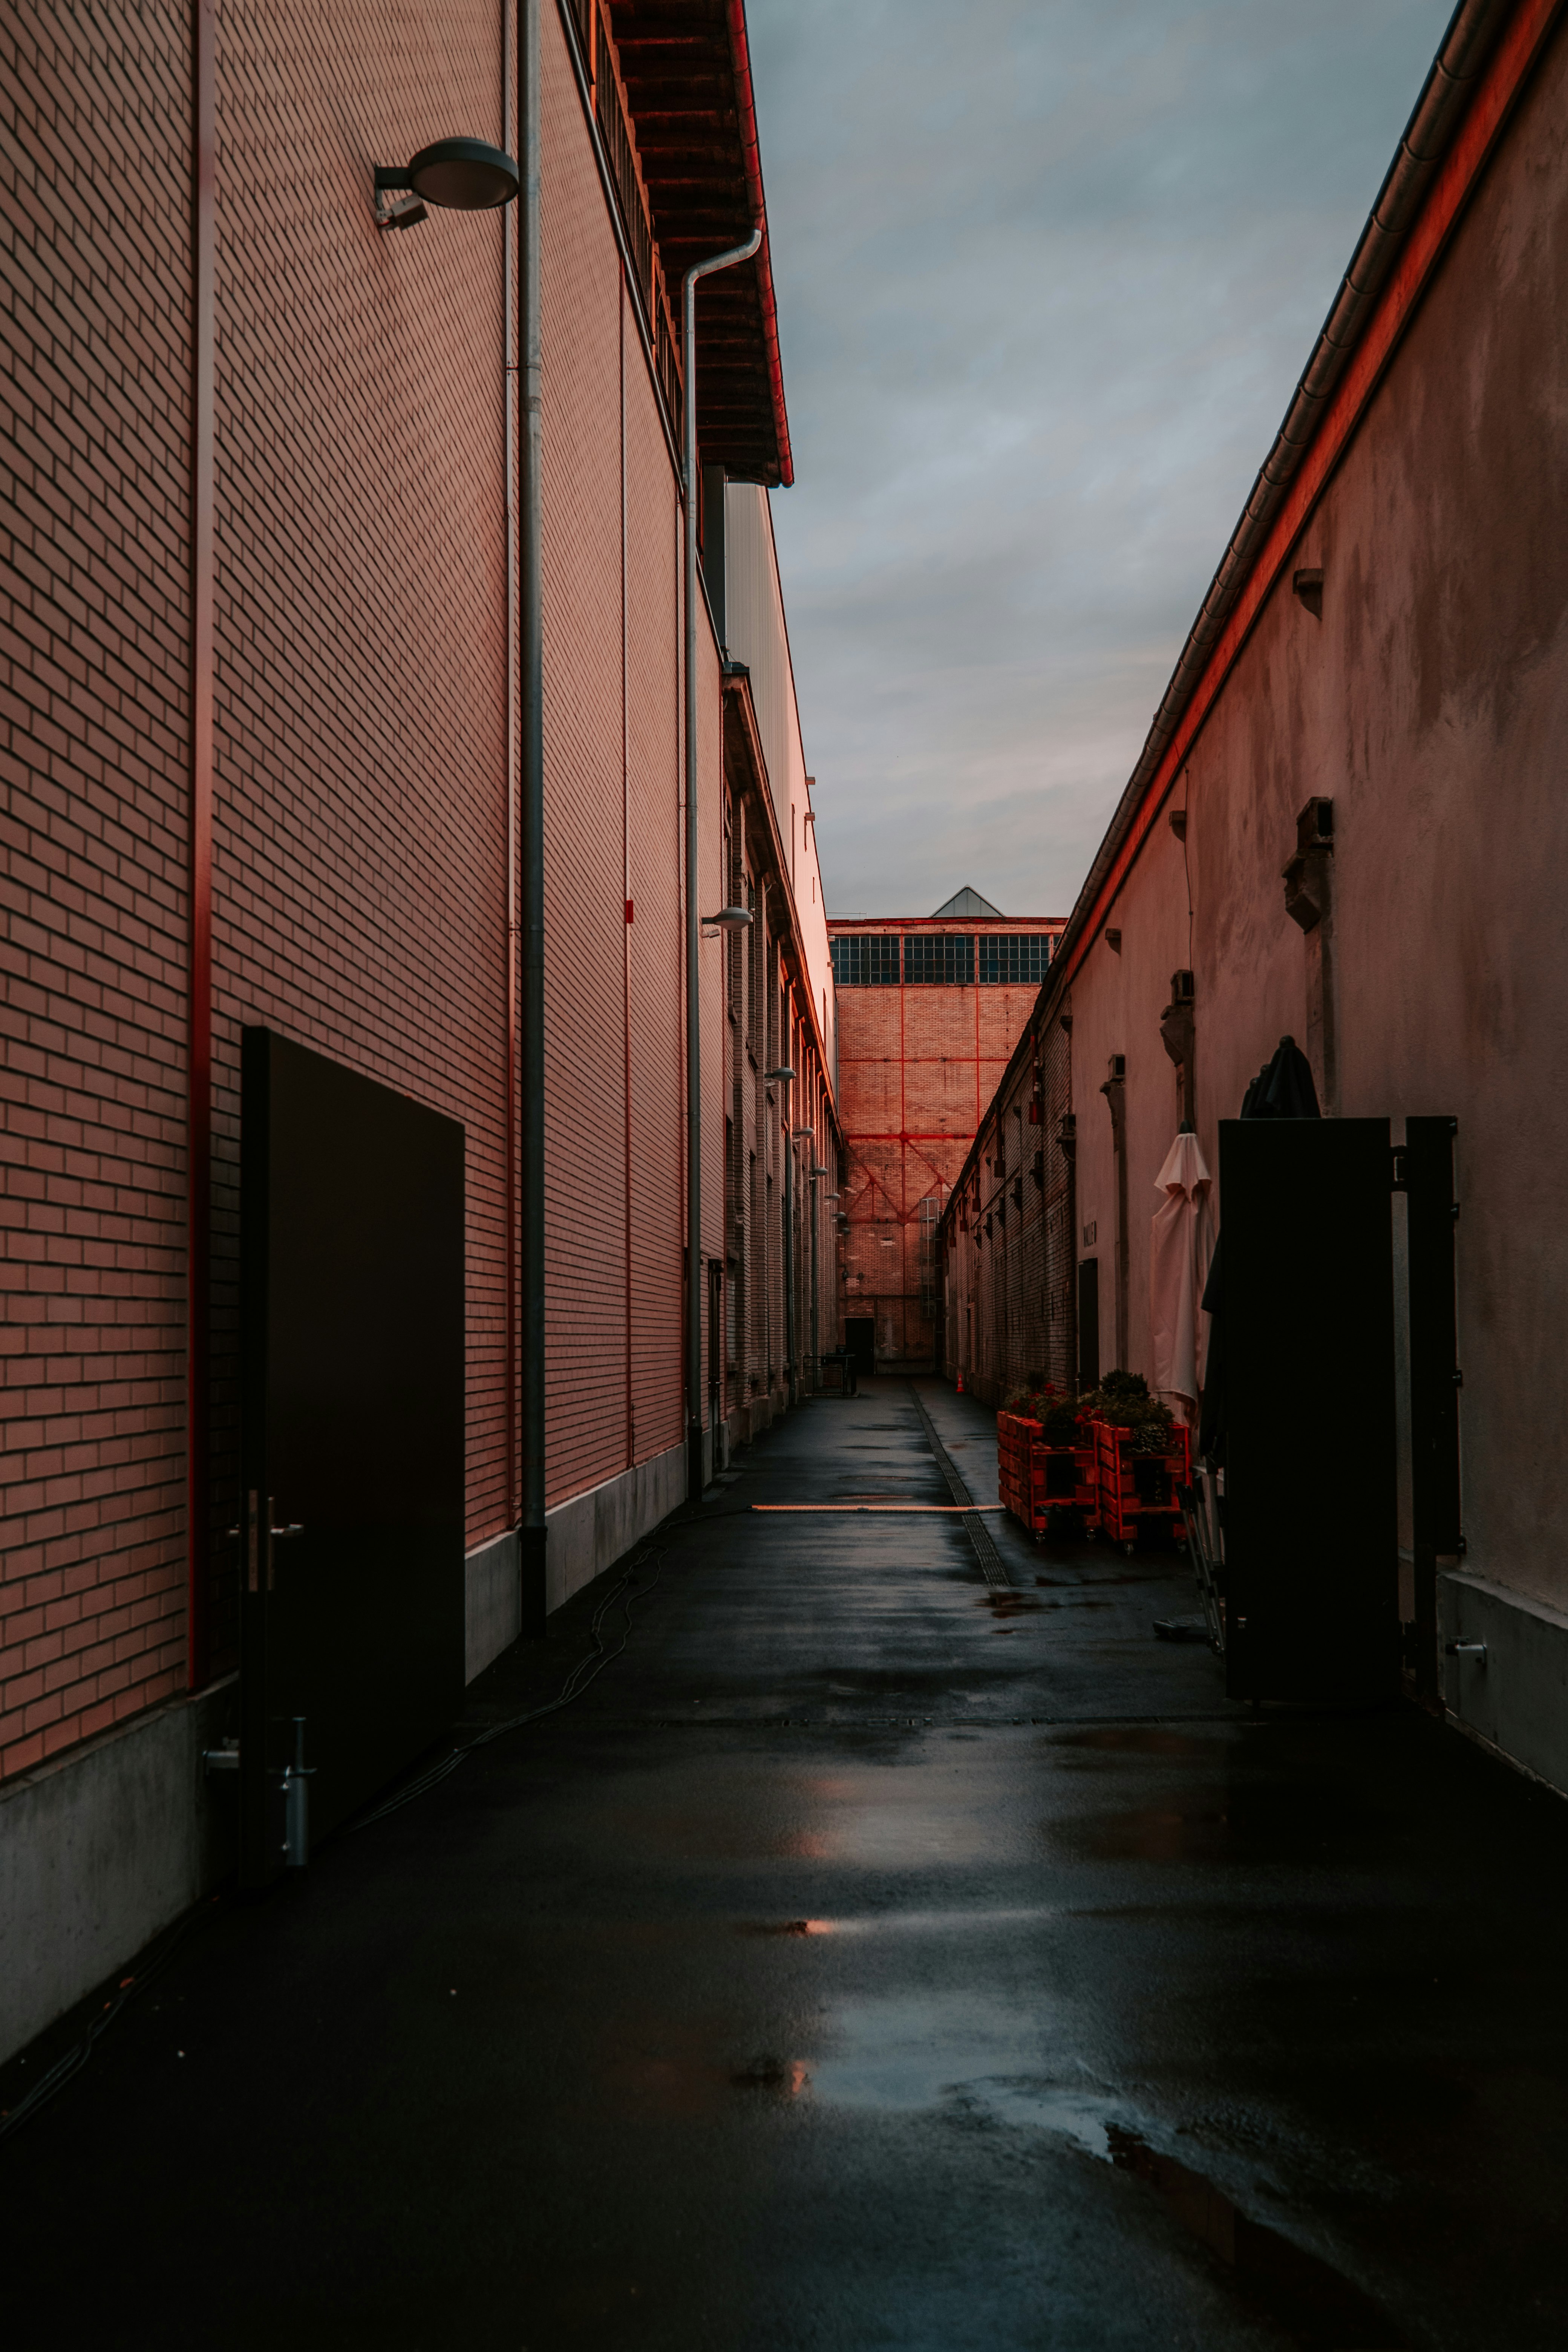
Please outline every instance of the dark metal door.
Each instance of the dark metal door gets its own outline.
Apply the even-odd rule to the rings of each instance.
[[[312,1835],[342,1821],[443,1732],[462,1698],[464,1663],[464,1141],[461,1126],[259,1027],[244,1031],[242,1126],[241,1870],[247,1884],[264,1884],[284,1864],[283,1773],[294,1757],[296,1718],[303,1718]]]
[[[1226,1351],[1226,1528],[1228,1690],[1234,1697],[1357,1702],[1386,1699],[1398,1690],[1399,1653],[1391,1149],[1387,1120],[1283,1118],[1222,1122],[1219,1128]]]
[[[846,1344],[858,1371],[869,1376],[875,1374],[875,1318],[847,1317],[845,1324]]]

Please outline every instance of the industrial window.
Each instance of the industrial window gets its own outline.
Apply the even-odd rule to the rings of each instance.
[[[974,980],[973,938],[970,935],[922,933],[903,935],[904,977],[906,984],[927,983],[931,984],[968,985]]]
[[[898,936],[896,934],[836,935],[830,942],[835,980],[839,986],[898,985],[900,975]]]
[[[1047,935],[983,935],[979,940],[979,978],[981,984],[1037,984],[1045,979],[1050,958],[1052,936]]]

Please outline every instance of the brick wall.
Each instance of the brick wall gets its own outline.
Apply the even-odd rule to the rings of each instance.
[[[1035,985],[900,983],[877,986],[842,985],[837,994],[839,1101],[849,1160],[844,1210],[851,1223],[841,1250],[843,1312],[875,1318],[878,1356],[928,1361],[932,1345],[931,1266],[923,1263],[920,1203],[934,1195],[945,1200],[1038,994]],[[834,935],[882,929],[974,934],[975,923],[869,924],[847,920],[828,926]],[[1060,928],[1045,922],[990,920],[987,931],[1035,933]]]
[[[371,169],[451,130],[504,136],[498,13],[491,0],[351,0],[327,13],[303,0],[219,10],[218,40],[213,1426],[215,1667],[231,1658],[237,1399],[238,1097],[240,1030],[260,1021],[463,1121],[468,1143],[468,1542],[512,1522],[516,1470],[508,1461],[503,1131],[508,943],[502,225],[500,216],[435,214],[409,233],[373,226]],[[182,1688],[184,1679],[184,1034],[186,1019],[190,68],[184,13],[23,5],[0,27],[1,190],[8,372],[0,377],[5,1381],[0,1392],[0,1771],[16,1772]],[[542,11],[550,1499],[554,1502],[678,1443],[682,1417],[683,1048],[679,533],[676,475],[639,341],[625,320],[617,252],[558,23]],[[721,950],[705,965],[705,1246],[722,1249],[724,1102]],[[722,896],[722,710],[716,648],[702,631],[703,894]]]
[[[169,1693],[183,1680],[183,1119],[184,780],[187,663],[189,72],[184,16],[109,5],[71,13],[17,1],[0,22],[0,226],[6,366],[0,377],[0,951],[4,957],[4,1239],[0,1267],[0,1771],[16,1771]]]

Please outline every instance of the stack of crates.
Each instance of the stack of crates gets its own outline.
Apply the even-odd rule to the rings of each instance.
[[[1076,1509],[1086,1528],[1093,1528],[1098,1514],[1098,1494],[1096,1452],[1090,1430],[1089,1444],[1062,1447],[1037,1444],[1033,1450],[1031,1477],[1032,1513],[1029,1523],[1036,1533],[1045,1531],[1051,1510]]]
[[[999,1489],[1002,1501],[1036,1535],[1046,1530],[1052,1509],[1076,1508],[1089,1528],[1097,1518],[1096,1453],[1090,1431],[1086,1444],[1062,1447],[1046,1445],[1040,1423],[1002,1412],[998,1415]]]
[[[1091,1425],[1096,1459],[1098,1496],[1097,1526],[1131,1553],[1141,1536],[1156,1529],[1169,1532],[1184,1544],[1185,1533],[1180,1490],[1191,1483],[1191,1432],[1184,1427],[1174,1427],[1173,1451],[1163,1454],[1134,1453],[1131,1430],[1097,1419]]]
[[[1032,1459],[1035,1443],[1040,1435],[1040,1423],[1002,1411],[997,1415],[999,1485],[1000,1498],[1006,1508],[1030,1525]]]

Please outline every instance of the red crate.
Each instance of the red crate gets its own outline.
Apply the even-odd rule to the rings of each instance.
[[[1029,1525],[1031,1509],[1031,1469],[1035,1443],[1040,1433],[1040,1424],[1034,1420],[1003,1412],[997,1414],[999,1494],[1005,1507]]]
[[[1003,1505],[1036,1534],[1045,1531],[1052,1510],[1077,1509],[1091,1530],[1098,1521],[1098,1490],[1093,1441],[1072,1447],[1047,1446],[1043,1442],[1042,1426],[1037,1421],[1005,1412],[997,1413],[999,1487]]]
[[[1098,1523],[1111,1538],[1131,1551],[1142,1529],[1152,1526],[1167,1528],[1180,1538],[1185,1534],[1179,1490],[1191,1480],[1191,1433],[1185,1427],[1175,1427],[1172,1450],[1157,1454],[1133,1452],[1131,1429],[1098,1420],[1092,1423],[1096,1455]]]

